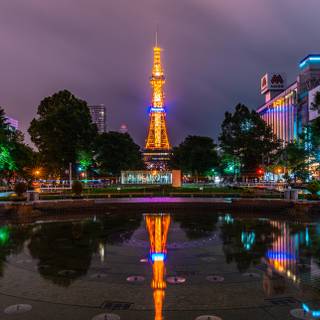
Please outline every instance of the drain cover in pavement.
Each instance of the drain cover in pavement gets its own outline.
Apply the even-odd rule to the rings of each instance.
[[[142,282],[146,279],[142,276],[130,276],[125,279],[129,282]]]
[[[216,316],[210,315],[203,315],[198,317],[194,320],[222,320],[222,318]]]
[[[178,276],[174,277],[173,275],[172,277],[168,277],[167,280],[168,283],[173,284],[181,284],[185,282],[186,280],[186,278]]]
[[[12,305],[8,307],[4,310],[4,313],[11,315],[14,314],[19,314],[24,313],[32,310],[32,306],[28,304],[15,304],[17,305]]]
[[[91,319],[94,320],[120,320],[120,316],[119,316],[115,314],[107,313],[103,313],[98,315]]]
[[[315,319],[310,313],[306,313],[303,309],[299,308],[297,309],[292,309],[290,312],[291,316],[295,317],[294,318],[306,320],[313,319]]]
[[[222,282],[224,281],[224,277],[216,275],[209,275],[211,276],[207,276],[206,279],[210,282]]]
[[[256,273],[252,273],[254,272],[250,273],[243,273],[242,276],[252,278],[260,278],[260,274]]]
[[[72,270],[62,270],[58,272],[58,275],[63,276],[70,276],[76,273],[76,271]]]

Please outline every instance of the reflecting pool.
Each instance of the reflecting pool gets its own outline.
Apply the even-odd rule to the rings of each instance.
[[[103,319],[112,320],[127,319],[182,320],[257,319],[320,319],[320,223],[313,221],[305,222],[272,218],[254,218],[234,214],[197,212],[193,213],[138,213],[93,215],[82,220],[38,221],[30,224],[0,225],[0,319]]]

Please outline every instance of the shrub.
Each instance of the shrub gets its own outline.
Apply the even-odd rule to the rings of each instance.
[[[314,180],[309,183],[308,182],[307,189],[312,195],[317,195],[317,194],[320,190],[320,182],[316,180]]]
[[[74,181],[72,185],[72,191],[76,196],[80,196],[82,194],[83,190],[83,186],[81,182],[79,181]]]
[[[15,184],[14,189],[15,192],[18,197],[24,196],[22,195],[27,191],[27,187],[26,183],[22,182],[17,182],[19,183]]]
[[[316,194],[308,194],[304,197],[308,200],[319,200],[319,196]]]

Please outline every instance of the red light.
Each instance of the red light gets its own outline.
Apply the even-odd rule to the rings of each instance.
[[[263,175],[264,174],[264,170],[260,168],[258,170],[257,168],[257,172],[259,175]]]

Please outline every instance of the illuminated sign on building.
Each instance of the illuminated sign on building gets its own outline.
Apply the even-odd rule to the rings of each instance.
[[[182,178],[180,170],[165,171],[153,170],[144,170],[140,171],[121,171],[121,184],[144,184],[171,185],[174,187],[181,187]]]
[[[122,171],[121,174],[121,184],[157,184],[168,185],[172,184],[172,172],[170,171],[159,171],[153,170],[155,171]]]
[[[261,94],[264,94],[269,91],[273,91],[284,90],[286,86],[286,77],[284,73],[266,73],[261,79]]]

